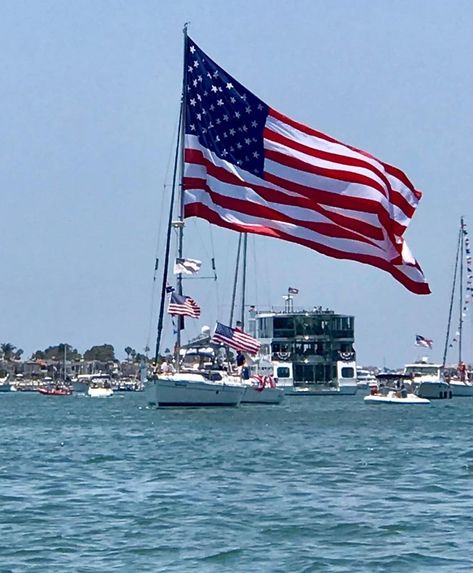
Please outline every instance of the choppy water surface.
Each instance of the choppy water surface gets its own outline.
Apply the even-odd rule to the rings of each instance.
[[[366,406],[361,397],[287,398],[282,406],[246,406],[229,410],[204,409],[159,411],[146,409],[143,394],[123,394],[102,400],[76,396],[57,397],[13,393],[0,395],[0,572],[154,572],[158,571],[251,572],[470,572],[473,568],[473,505],[472,482],[473,456],[473,401],[467,398],[434,403],[427,407]]]

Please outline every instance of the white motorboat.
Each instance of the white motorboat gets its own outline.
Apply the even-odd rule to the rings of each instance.
[[[404,375],[412,377],[412,385],[415,393],[420,397],[430,399],[447,399],[452,398],[453,393],[451,387],[442,377],[442,365],[438,364],[429,363],[425,357],[421,361],[406,365],[404,369]]]
[[[218,406],[235,407],[240,404],[245,389],[241,384],[227,383],[226,379],[214,380],[206,379],[202,373],[194,373],[180,372],[166,375],[159,375],[150,380],[151,384],[148,389],[148,404],[157,407],[193,407]]]
[[[430,400],[420,397],[415,394],[411,393],[407,393],[403,398],[398,391],[393,390],[389,390],[386,394],[371,394],[365,397],[364,396],[364,401],[369,404],[387,404],[410,405],[426,405],[430,404]]]
[[[101,385],[91,384],[88,389],[86,394],[90,397],[95,397],[102,398],[111,397],[113,394],[113,389],[110,387],[103,386]]]

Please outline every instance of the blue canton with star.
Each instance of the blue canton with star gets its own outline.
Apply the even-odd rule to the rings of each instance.
[[[263,173],[264,161],[263,132],[269,109],[267,105],[245,88],[207,56],[191,39],[187,37],[185,62],[186,70],[186,91],[185,95],[186,115],[185,130],[186,134],[198,136],[200,144],[216,154],[220,158],[256,175],[261,177]]]

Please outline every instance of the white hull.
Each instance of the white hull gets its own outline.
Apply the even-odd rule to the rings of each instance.
[[[473,384],[469,383],[465,383],[460,381],[450,381],[450,386],[452,393],[454,397],[473,397]]]
[[[410,405],[427,405],[431,402],[427,399],[418,397],[414,394],[409,394],[404,398],[397,396],[396,393],[391,391],[386,395],[370,395],[365,397],[364,401],[369,404],[387,404]]]
[[[447,399],[452,398],[452,391],[450,386],[446,382],[440,381],[423,381],[418,383],[414,383],[415,387],[415,392],[419,397],[429,399]]]
[[[92,388],[90,386],[87,392],[87,395],[91,397],[97,397],[102,398],[109,397],[113,395],[113,390],[110,388]]]
[[[280,404],[284,398],[284,390],[277,388],[264,388],[263,390],[259,389],[255,386],[246,386],[244,392],[241,403],[268,404]]]
[[[286,395],[295,396],[321,396],[338,395],[336,396],[345,395],[354,395],[357,391],[357,384],[334,386],[327,386],[320,384],[311,384],[313,385],[301,386],[296,386],[286,387],[285,390]]]
[[[211,381],[204,379],[200,374],[175,374],[170,376],[161,376],[153,380],[148,391],[149,403],[157,407],[212,407],[216,406],[231,407],[235,407],[240,404],[244,391],[244,387],[240,385],[225,384],[219,381]]]

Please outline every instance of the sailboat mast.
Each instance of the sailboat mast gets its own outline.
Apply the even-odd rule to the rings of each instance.
[[[458,349],[459,351],[458,364],[462,363],[462,341],[463,319],[463,303],[464,305],[463,296],[463,271],[464,273],[463,264],[464,242],[464,221],[462,216],[460,227],[460,265],[459,288],[459,345]]]
[[[454,299],[456,287],[456,282],[458,271],[458,264],[461,251],[462,239],[462,233],[463,219],[461,219],[460,229],[457,243],[457,247],[455,263],[452,286],[448,318],[446,335],[444,349],[442,364],[445,368],[449,341],[450,337],[450,332],[452,315]]]
[[[247,262],[247,233],[244,233],[243,238],[243,259],[242,264],[243,268],[242,277],[242,282],[241,305],[241,327],[244,331],[245,323],[245,310],[246,288],[246,284]]]
[[[242,233],[240,233],[239,238],[237,252],[235,270],[233,287],[231,303],[229,322],[229,326],[232,327],[233,322],[233,318],[235,306],[236,295],[238,279],[239,267],[241,248],[242,237]]]
[[[187,36],[187,29],[188,23],[186,22],[183,29],[184,40],[183,59],[183,77],[181,101],[181,111],[182,121],[180,127],[180,177],[179,196],[177,220],[176,224],[178,235],[177,255],[179,259],[183,257],[183,248],[184,218],[183,214],[184,208],[184,191],[183,187],[184,167],[185,126],[186,124],[186,93],[187,77],[186,58]],[[177,316],[177,323],[176,348],[176,366],[179,371],[179,355],[181,344],[181,331],[184,326],[184,316]],[[177,274],[177,293],[182,296],[182,274]]]
[[[171,242],[172,220],[173,216],[175,195],[177,171],[179,151],[179,135],[176,145],[174,163],[172,187],[169,211],[167,229],[164,260],[160,304],[158,319],[156,344],[155,349],[155,364],[157,364],[159,355],[159,351],[163,327],[164,308],[165,304],[167,280],[169,264],[170,246]],[[182,121],[182,102],[179,116],[178,133],[180,132]]]

